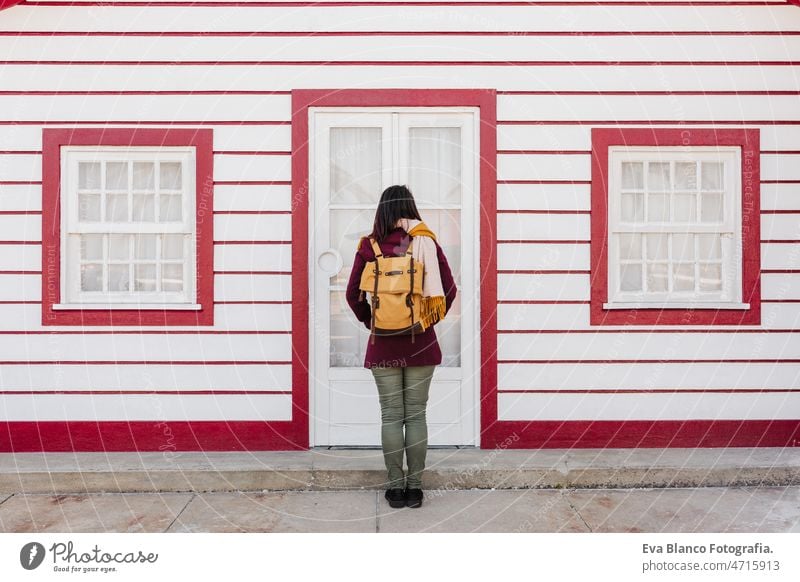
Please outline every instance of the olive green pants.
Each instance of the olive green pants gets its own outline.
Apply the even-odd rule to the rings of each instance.
[[[435,366],[423,366],[391,367],[376,367],[371,369],[378,389],[382,423],[381,437],[383,454],[388,474],[387,488],[421,488],[422,473],[425,466],[428,432],[427,427],[426,410],[430,385]],[[404,484],[403,461],[405,450],[408,472]]]

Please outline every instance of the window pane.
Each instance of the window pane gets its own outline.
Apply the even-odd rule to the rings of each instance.
[[[643,172],[643,162],[622,162],[622,189],[629,189],[642,190],[644,187]]]
[[[153,162],[133,162],[133,188],[138,189],[155,190],[155,170]]]
[[[162,258],[169,259],[179,260],[183,258],[184,235],[163,235],[162,240]]]
[[[623,291],[638,291],[642,290],[642,285],[641,281],[642,277],[642,264],[622,264],[620,267],[620,289]]]
[[[621,220],[627,222],[644,222],[644,196],[641,194],[621,194]]]
[[[166,195],[161,192],[160,199],[159,218],[161,222],[182,221],[181,195]]]
[[[647,258],[649,259],[668,260],[668,234],[664,233],[646,233]]]
[[[695,190],[697,187],[697,164],[694,162],[676,162],[675,167],[675,188],[682,190]]]
[[[673,199],[675,204],[674,215],[674,220],[681,222],[696,222],[696,195],[692,194],[675,194]]]
[[[670,220],[669,207],[669,194],[648,194],[648,221],[654,222]]]
[[[85,261],[90,260],[102,260],[103,256],[103,235],[99,234],[85,234],[80,236],[80,249],[81,259]]]
[[[128,222],[128,197],[126,193],[121,195],[108,195],[106,199],[106,220],[110,222]]]
[[[667,278],[668,272],[668,263],[647,263],[647,272],[646,283],[648,291],[668,291],[668,282]]]
[[[630,233],[632,234],[619,234],[618,236],[620,253],[620,260],[626,260],[630,259],[634,260],[642,258],[642,240],[640,234]]]
[[[81,189],[101,189],[101,166],[100,162],[79,162],[78,167],[78,187]]]
[[[676,233],[672,235],[672,259],[678,261],[694,261],[694,245],[693,234],[684,234]]]
[[[89,222],[96,222],[100,221],[101,215],[101,195],[80,194],[79,196],[78,217],[80,221]]]
[[[106,189],[115,190],[128,190],[128,162],[106,162]]]
[[[461,127],[411,127],[409,131],[409,161],[410,165],[408,169],[409,185],[417,203],[438,203],[461,204]]]
[[[360,203],[377,204],[382,190],[382,129],[378,127],[338,127],[330,129],[330,186],[332,203]]]
[[[721,237],[717,234],[698,234],[698,258],[702,260],[717,259],[721,259]]]
[[[678,291],[694,291],[694,263],[677,263],[673,265],[673,290]]]
[[[179,162],[160,162],[160,175],[159,177],[160,189],[182,189],[182,164]]]
[[[138,260],[145,260],[156,259],[156,239],[157,235],[151,235],[136,235],[134,243],[135,246],[134,251],[134,258]]]
[[[126,292],[130,290],[129,283],[129,264],[113,264],[109,266],[109,292]]]
[[[102,283],[103,269],[102,264],[89,263],[81,265],[81,291],[102,291]]]
[[[661,191],[666,190],[670,190],[670,164],[667,162],[648,162],[648,190],[653,191],[657,190]]]
[[[179,292],[183,290],[183,264],[162,264],[162,290],[164,291]]]
[[[135,267],[135,291],[156,291],[156,264],[137,264]]]
[[[723,219],[723,211],[722,194],[717,194],[703,193],[701,197],[701,222],[721,222]]]
[[[713,290],[722,290],[721,263],[702,263],[699,265],[700,277],[699,282],[700,286],[700,290],[706,291]]]
[[[155,219],[155,195],[133,195],[133,220],[139,222],[153,222]]]
[[[719,190],[723,188],[723,163],[719,162],[702,162],[702,188],[705,190]]]
[[[109,235],[109,259],[114,260],[128,260],[130,257],[129,240],[129,235]]]

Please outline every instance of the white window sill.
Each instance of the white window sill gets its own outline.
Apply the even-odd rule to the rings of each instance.
[[[164,303],[159,304],[129,303],[108,303],[104,304],[96,303],[88,303],[84,304],[56,304],[52,305],[52,309],[57,311],[64,310],[171,310],[194,311],[201,310],[203,305],[197,304],[186,304]]]
[[[701,302],[625,302],[603,303],[603,309],[675,309],[679,308],[684,309],[750,309],[750,303],[712,302]]]

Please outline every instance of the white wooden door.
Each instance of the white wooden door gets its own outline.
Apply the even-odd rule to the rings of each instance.
[[[435,326],[444,359],[433,376],[428,407],[429,445],[478,445],[479,362],[478,229],[476,212],[478,191],[478,138],[477,109],[466,108],[310,108],[309,131],[310,139],[309,272],[310,325],[311,441],[312,445],[380,446],[380,409],[376,386],[370,370],[363,366],[369,330],[356,320],[344,296],[359,238],[370,232],[381,191],[393,184],[407,184],[413,193],[422,218],[436,234],[451,267],[459,293],[445,320]]]

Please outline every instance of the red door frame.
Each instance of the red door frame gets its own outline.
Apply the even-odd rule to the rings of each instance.
[[[293,423],[298,423],[295,433],[299,438],[301,427],[305,429],[304,449],[309,446],[309,343],[308,258],[307,254],[309,187],[308,107],[478,107],[480,119],[479,143],[480,157],[480,246],[479,279],[481,283],[480,316],[481,448],[494,444],[497,424],[497,323],[496,318],[497,292],[496,255],[497,236],[496,231],[496,154],[496,91],[492,89],[301,89],[292,91],[292,306],[292,365]]]

